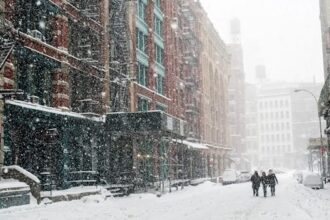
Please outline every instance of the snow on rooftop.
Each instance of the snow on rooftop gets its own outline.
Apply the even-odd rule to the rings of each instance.
[[[40,180],[34,175],[28,171],[19,166],[15,165],[10,165],[12,166],[5,166],[1,169],[5,170],[8,169],[13,169],[17,171],[30,179],[37,183],[40,183]]]
[[[25,108],[34,109],[32,110],[42,111],[55,114],[61,115],[68,116],[85,119],[90,119],[96,121],[102,121],[104,120],[103,117],[94,117],[90,118],[83,115],[79,113],[68,111],[62,111],[59,109],[41,105],[29,102],[22,101],[16,100],[6,100],[6,103],[9,104],[19,106]]]

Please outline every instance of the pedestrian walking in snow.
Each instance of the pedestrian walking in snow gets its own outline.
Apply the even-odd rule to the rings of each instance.
[[[269,183],[268,178],[265,172],[263,170],[262,174],[261,179],[260,177],[261,181],[262,184],[264,197],[267,197],[267,186]]]
[[[271,190],[271,196],[275,196],[275,185],[278,184],[278,181],[276,176],[272,169],[270,169],[267,177],[268,179]]]
[[[253,196],[258,196],[258,194],[260,186],[260,177],[257,171],[255,171],[255,172],[251,177],[252,186],[253,192]]]

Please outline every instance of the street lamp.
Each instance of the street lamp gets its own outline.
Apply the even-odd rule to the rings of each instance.
[[[325,171],[324,154],[324,148],[323,141],[322,128],[321,117],[319,113],[319,110],[318,112],[319,126],[320,134],[320,138],[321,148],[320,146],[321,152],[322,168],[322,176],[325,177]],[[305,89],[296,89],[293,91],[297,93],[300,92],[305,92],[311,94],[314,99],[316,103],[318,109],[318,100],[314,94],[310,91]]]

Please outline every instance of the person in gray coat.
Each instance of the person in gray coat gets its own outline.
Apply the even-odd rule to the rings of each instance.
[[[271,190],[271,196],[275,196],[275,185],[278,184],[278,180],[275,174],[272,169],[270,169],[267,177],[268,179]]]
[[[253,196],[258,196],[258,194],[260,186],[260,177],[257,171],[255,171],[255,172],[251,177],[252,186],[253,192]]]

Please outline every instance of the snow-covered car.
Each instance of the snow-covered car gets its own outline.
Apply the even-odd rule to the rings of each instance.
[[[330,176],[326,176],[324,179],[325,184],[330,183]]]
[[[241,171],[239,175],[239,182],[249,182],[251,178],[251,173],[248,171]]]
[[[303,181],[303,185],[307,187],[309,187],[313,189],[323,189],[324,187],[324,186],[321,176],[318,174],[313,173],[309,173],[309,174],[304,175]]]
[[[223,174],[223,180],[222,184],[224,185],[233,184],[238,182],[238,174],[236,170],[225,170]]]

